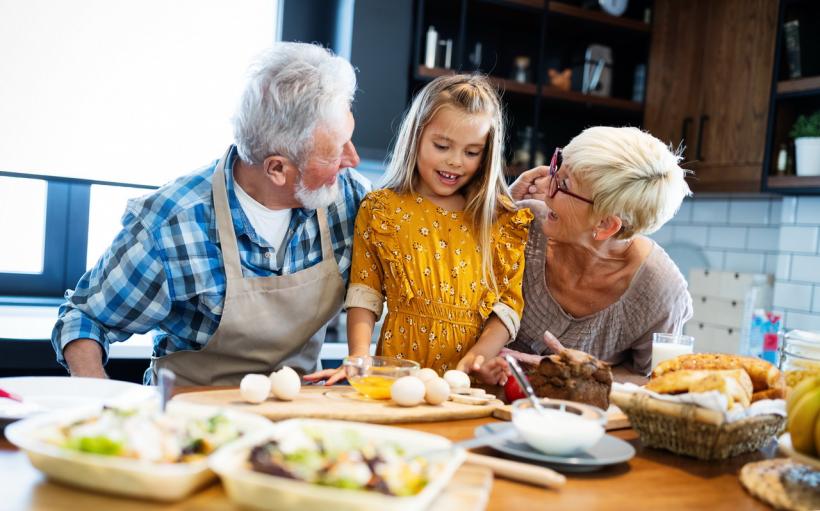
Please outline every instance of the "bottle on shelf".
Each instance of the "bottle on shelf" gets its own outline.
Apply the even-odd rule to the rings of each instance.
[[[780,145],[777,157],[776,171],[778,176],[786,175],[788,162],[788,153],[787,144],[784,143]]]
[[[436,59],[438,47],[438,34],[434,26],[431,25],[428,29],[426,36],[426,40],[424,64],[427,68],[432,68],[436,67]]]

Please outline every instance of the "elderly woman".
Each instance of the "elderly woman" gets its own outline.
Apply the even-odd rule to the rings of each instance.
[[[650,371],[653,332],[679,333],[692,314],[692,304],[686,282],[675,264],[661,247],[645,236],[657,230],[675,214],[685,196],[691,193],[684,179],[686,173],[679,165],[679,157],[658,139],[636,128],[593,127],[585,130],[562,149],[556,149],[550,165],[546,195],[543,202],[529,201],[537,216],[530,229],[523,290],[525,306],[518,335],[509,350],[540,355],[565,347],[581,350],[613,365],[616,379],[633,379]]]

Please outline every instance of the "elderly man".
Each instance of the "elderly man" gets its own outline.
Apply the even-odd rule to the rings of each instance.
[[[254,66],[234,120],[235,142],[217,162],[167,185],[150,195],[130,201],[122,220],[123,229],[95,266],[81,278],[75,290],[68,291],[51,338],[58,360],[75,376],[103,377],[110,343],[124,341],[133,334],[156,330],[151,364],[144,377],[145,384],[155,382],[160,367],[173,370],[180,385],[236,385],[246,373],[267,373],[286,365],[304,374],[315,370],[328,321],[340,311],[350,267],[354,220],[360,203],[371,185],[352,169],[360,161],[351,140],[355,122],[350,110],[357,83],[351,64],[318,46],[300,43],[277,43]],[[541,197],[545,188],[546,166],[525,172],[511,188],[514,198]]]
[[[350,110],[357,83],[351,64],[320,47],[301,43],[278,43],[254,66],[234,120],[235,142],[218,162],[161,187],[155,193],[130,201],[122,220],[123,229],[95,266],[82,277],[74,291],[68,291],[51,338],[59,361],[77,376],[103,377],[110,342],[125,341],[132,334],[156,330],[151,364],[144,382],[153,382],[160,367],[174,370],[181,385],[236,385],[247,372],[267,373],[286,364],[305,374],[315,370],[327,322],[341,309],[349,266],[353,227],[358,205],[371,186],[352,169],[360,161],[351,140],[355,122]]]

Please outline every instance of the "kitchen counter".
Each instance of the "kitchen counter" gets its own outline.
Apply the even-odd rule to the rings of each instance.
[[[598,472],[579,474],[567,473],[567,485],[559,491],[544,489],[495,478],[487,510],[533,510],[537,509],[602,510],[650,509],[654,510],[699,509],[740,511],[769,509],[766,505],[749,496],[741,486],[737,475],[745,463],[775,456],[775,440],[764,450],[723,461],[706,462],[679,456],[666,452],[642,447],[634,431],[627,429],[610,433],[631,443],[637,450],[636,457],[626,463],[608,467]],[[1,508],[11,510],[64,511],[80,509],[86,511],[149,510],[239,510],[227,498],[221,486],[215,484],[178,503],[162,504],[90,493],[47,481],[45,477],[30,465],[25,455],[18,451],[3,438],[0,442]],[[433,423],[408,424],[399,426],[441,435],[453,440],[472,438],[475,427],[497,419],[486,418]],[[481,449],[476,452],[492,454],[491,449]],[[179,391],[199,390],[191,388]]]

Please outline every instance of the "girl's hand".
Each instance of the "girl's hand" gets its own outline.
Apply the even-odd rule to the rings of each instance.
[[[346,378],[345,370],[343,366],[335,369],[327,369],[309,374],[304,376],[303,379],[308,382],[315,383],[322,380],[326,380],[324,384],[326,386],[330,386]]]
[[[473,353],[468,353],[458,362],[457,369],[469,374],[473,372],[482,383],[490,385],[502,385],[506,383],[507,379],[511,374],[508,363],[501,357],[495,357],[485,362],[485,357],[482,355],[477,355]]]
[[[527,199],[534,199],[542,201],[546,198],[546,193],[548,188],[549,176],[549,166],[540,166],[533,169],[523,172],[510,187],[511,197],[516,201]]]

